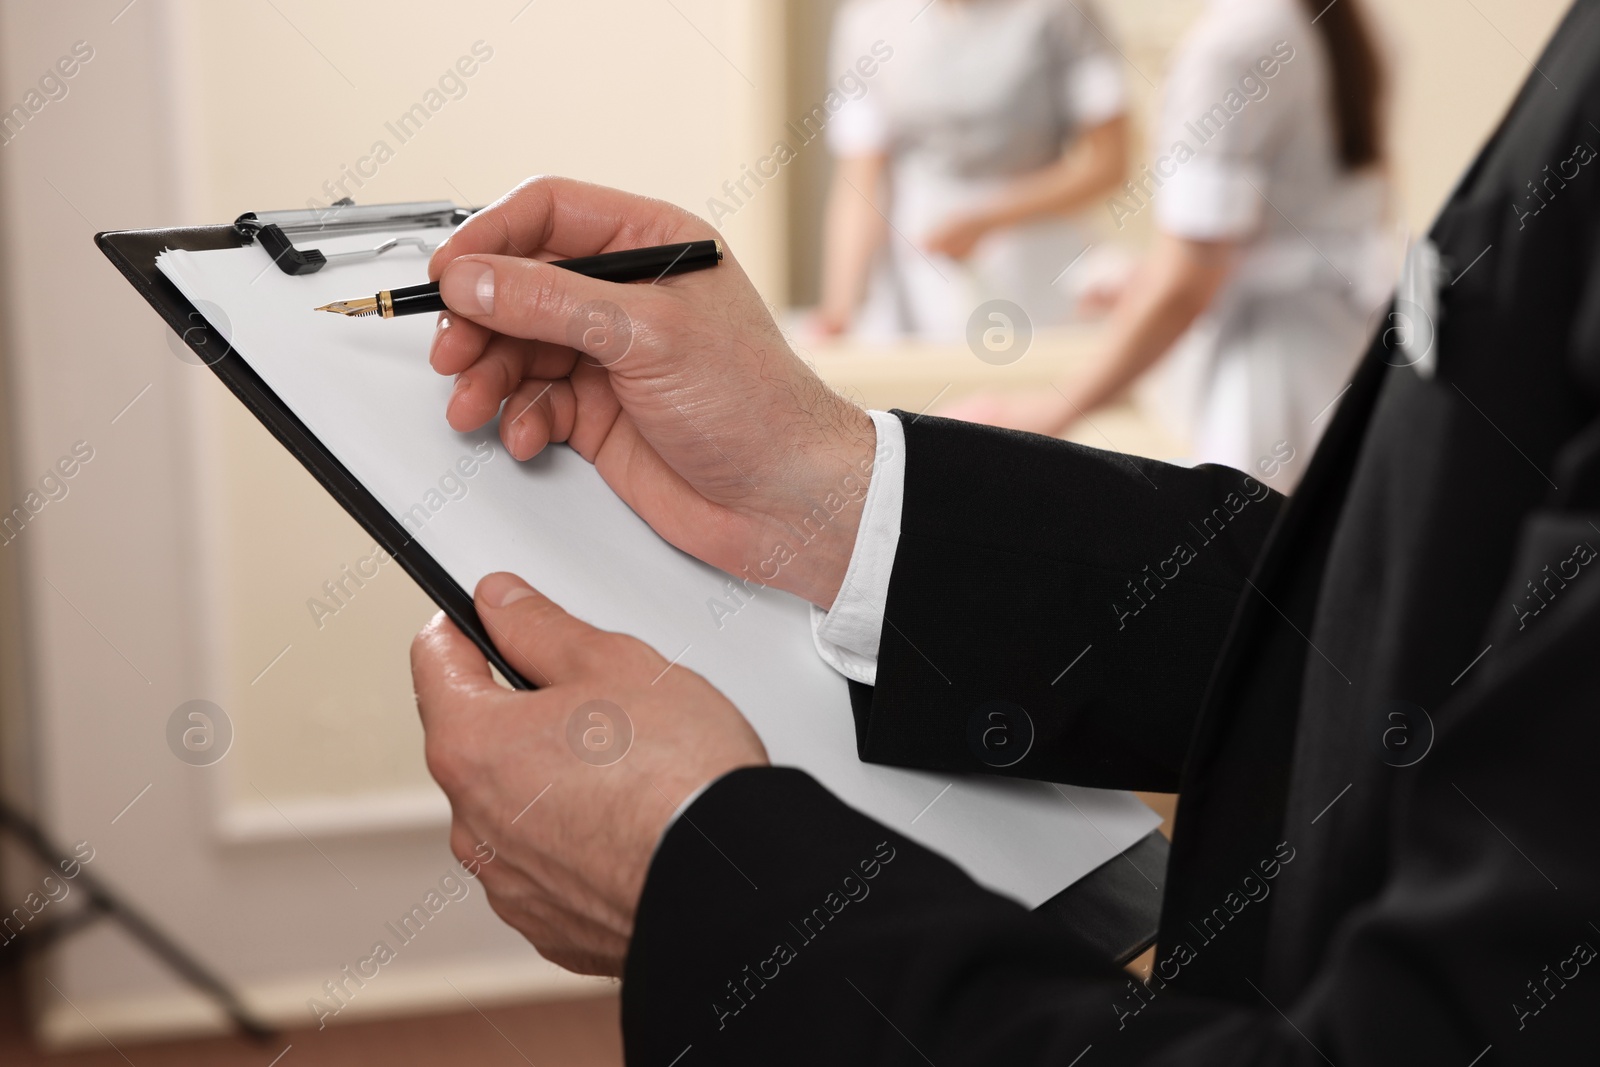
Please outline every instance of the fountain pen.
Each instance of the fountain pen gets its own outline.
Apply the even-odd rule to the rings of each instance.
[[[659,279],[666,276],[707,269],[718,264],[723,256],[722,244],[715,239],[694,242],[633,249],[555,261],[551,265],[600,280],[619,283]],[[316,309],[352,317],[378,316],[384,318],[445,311],[438,282],[381,291],[373,297],[332,302]]]

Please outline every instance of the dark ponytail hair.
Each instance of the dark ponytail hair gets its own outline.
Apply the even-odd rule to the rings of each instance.
[[[1386,74],[1374,40],[1356,0],[1303,0],[1303,5],[1312,17],[1326,44],[1333,80],[1331,101],[1335,114],[1339,158],[1347,169],[1356,170],[1379,162],[1383,155],[1382,105],[1386,89]]]

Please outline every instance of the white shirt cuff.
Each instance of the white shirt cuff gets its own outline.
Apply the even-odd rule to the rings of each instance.
[[[904,428],[896,416],[883,412],[871,411],[877,437],[874,467],[848,569],[832,608],[826,612],[812,606],[813,643],[822,659],[847,678],[870,685],[874,685],[885,606],[899,537],[904,495],[905,461]]]

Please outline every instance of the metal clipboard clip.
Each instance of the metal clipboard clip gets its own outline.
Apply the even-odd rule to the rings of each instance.
[[[357,206],[348,197],[324,209],[305,209],[241,214],[232,227],[246,243],[259,242],[283,272],[290,275],[314,274],[328,264],[373,259],[400,247],[413,247],[430,254],[440,242],[429,243],[419,236],[392,237],[369,248],[331,254],[294,244],[295,238],[330,237],[434,227],[450,232],[473,213],[448,201]]]

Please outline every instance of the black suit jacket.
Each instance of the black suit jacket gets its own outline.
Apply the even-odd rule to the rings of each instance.
[[[1365,359],[1292,504],[1228,468],[1183,469],[1029,436],[908,415],[903,529],[887,604],[877,688],[854,691],[860,755],[868,760],[955,772],[993,771],[970,739],[974,713],[996,700],[1024,710],[1036,734],[1027,757],[999,773],[1093,786],[1181,791],[1154,978],[1143,988],[1050,921],[981,888],[947,862],[839,802],[800,771],[738,771],[708,789],[666,836],[644,888],[622,993],[629,1064],[1019,1064],[1196,1063],[1397,1064],[1592,1063],[1600,1059],[1600,851],[1593,815],[1600,741],[1600,249],[1600,3],[1584,0],[1569,14],[1502,127],[1449,202],[1432,233],[1448,263],[1431,377],[1380,336]]]

